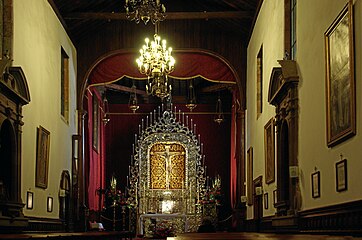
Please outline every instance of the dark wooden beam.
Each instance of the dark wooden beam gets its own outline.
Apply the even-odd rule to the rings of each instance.
[[[127,92],[134,92],[134,90],[132,88],[120,85],[114,84],[109,84],[105,85],[106,88],[120,91]],[[143,96],[147,96],[147,93],[144,91],[136,89],[136,94],[143,95]]]
[[[227,12],[170,12],[166,13],[166,18],[173,20],[196,19],[228,19],[226,18],[238,19],[253,18],[253,12],[249,11],[229,11]],[[120,20],[127,20],[125,13],[104,13],[98,12],[100,13],[94,12],[79,12],[75,13],[71,13],[64,16],[64,19],[99,19]]]

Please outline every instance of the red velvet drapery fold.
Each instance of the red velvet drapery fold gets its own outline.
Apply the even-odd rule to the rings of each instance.
[[[233,96],[231,114],[231,129],[230,138],[231,136],[230,143],[230,195],[231,205],[232,207],[236,207],[237,201],[237,173],[236,152],[236,139],[237,123],[236,119],[237,113],[236,115],[237,107],[237,93],[235,89],[233,92]]]
[[[101,106],[101,98],[97,91],[92,91],[94,92],[87,91],[88,103],[88,121],[88,132],[89,140],[88,149],[89,155],[88,188],[88,202],[90,210],[99,210],[100,202],[99,195],[97,195],[97,189],[101,189],[105,187],[105,132],[104,126],[101,122],[101,108],[99,107],[97,111],[98,121],[96,121],[98,124],[98,149],[95,149],[92,144],[94,123],[93,118],[93,98],[96,98],[99,104],[97,106]]]
[[[171,77],[179,79],[187,79],[200,76],[210,81],[228,83],[236,83],[237,75],[233,69],[232,69],[227,61],[220,57],[206,52],[195,52],[178,50],[174,52],[173,55],[176,60],[175,70],[170,75]],[[146,79],[146,76],[139,73],[135,59],[139,56],[134,52],[116,52],[106,57],[99,61],[90,73],[89,78],[89,85],[114,82],[126,76],[135,79]]]

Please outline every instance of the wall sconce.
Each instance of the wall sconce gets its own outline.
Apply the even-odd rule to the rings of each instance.
[[[241,196],[240,199],[241,203],[246,203],[247,201],[247,196]]]
[[[290,178],[298,178],[299,176],[299,167],[297,166],[289,166],[289,174]]]
[[[53,198],[52,197],[48,197],[47,200],[47,212],[52,212],[53,210]]]
[[[33,209],[33,199],[34,193],[29,191],[27,191],[26,206],[27,209]]]
[[[255,190],[255,194],[258,195],[262,195],[263,194],[263,190],[262,187],[258,186],[260,187],[256,187]]]

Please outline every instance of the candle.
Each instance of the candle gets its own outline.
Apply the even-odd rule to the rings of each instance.
[[[190,127],[192,133],[193,131],[193,119],[191,119],[191,122]]]
[[[137,144],[137,134],[135,134],[135,144]]]
[[[141,125],[140,124],[138,125],[139,131],[139,135],[141,135]]]
[[[150,112],[150,125],[154,124],[153,123],[152,118],[153,120],[152,116],[152,112]]]
[[[160,118],[161,114],[161,110],[159,105],[158,107],[158,118]]]
[[[201,143],[201,154],[203,154],[203,143]]]
[[[198,141],[200,144],[200,134],[198,134]]]
[[[181,122],[181,110],[179,110],[179,120],[177,121]]]
[[[146,130],[148,128],[148,124],[149,118],[150,117],[146,116]]]
[[[144,118],[143,120],[142,118],[141,123],[142,128],[141,128],[143,133],[144,129]]]
[[[177,120],[177,112],[176,105],[174,108],[175,120]]]
[[[196,136],[196,124],[194,124],[194,133]]]
[[[184,120],[185,115],[183,111],[182,116],[182,123],[184,126],[184,122],[185,118]]]
[[[203,167],[205,164],[205,155],[203,155]]]
[[[127,178],[126,182],[127,188],[129,185],[129,176],[125,177]]]
[[[130,165],[129,167],[129,175],[131,175],[130,172],[131,174]],[[128,179],[128,176],[127,177]]]
[[[188,127],[188,116],[186,116],[186,127]]]

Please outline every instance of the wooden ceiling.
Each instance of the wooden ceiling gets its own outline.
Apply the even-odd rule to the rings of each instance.
[[[215,34],[221,29],[245,36],[245,41],[248,41],[253,24],[262,0],[164,0],[160,1],[166,6],[166,20],[185,20],[216,19],[212,23],[215,30]],[[48,0],[62,22],[64,26],[73,40],[77,41],[95,29],[109,21],[127,21],[124,6],[125,0]]]
[[[133,47],[135,39],[125,40],[120,44],[106,36],[104,42],[100,36],[111,23],[117,23],[129,30],[129,25],[136,26],[136,23],[132,23],[127,19],[124,6],[126,0],[48,0],[76,47],[79,54],[80,62],[78,66],[78,78],[82,79],[86,70],[90,67],[90,63],[106,52],[119,48]],[[203,27],[205,26],[208,32],[205,37],[208,38],[219,35],[234,36],[241,41],[247,46],[256,17],[263,0],[160,0],[166,6],[166,18],[164,22],[171,22],[184,28],[199,26],[201,21]],[[205,47],[210,50],[223,55],[236,66],[240,63],[240,52],[235,49],[235,42],[226,40],[221,43],[217,40],[212,41],[208,40],[203,40],[202,37],[195,43],[189,45],[196,36],[182,33],[186,40],[180,45],[175,44],[175,46],[192,47],[196,44],[195,48]],[[215,102],[218,95],[214,93],[220,91],[228,92],[227,87],[203,81],[199,79],[194,79],[194,86],[196,90],[197,99],[198,103],[202,103]],[[129,91],[124,90],[132,85],[131,81],[122,81],[121,86],[117,89],[107,88],[108,95],[118,97],[113,102],[127,102]],[[179,98],[181,103],[186,98],[188,86],[185,82],[175,81],[173,88],[173,99],[176,103]],[[200,35],[200,28],[196,27],[188,30]],[[144,90],[145,88],[144,83],[137,83],[137,89]],[[145,102],[153,102],[152,98],[142,97]],[[219,48],[225,49],[232,57],[225,55]],[[231,98],[230,93],[226,97],[231,106]],[[212,45],[221,46],[213,48]],[[245,87],[245,82],[240,84]],[[109,48],[109,42],[113,43]],[[241,69],[235,69],[240,73]],[[138,25],[144,25],[142,22]]]

